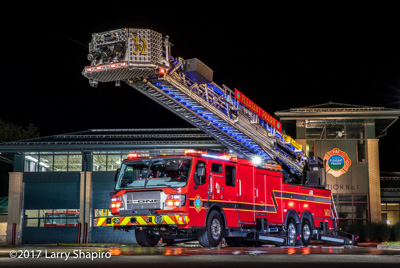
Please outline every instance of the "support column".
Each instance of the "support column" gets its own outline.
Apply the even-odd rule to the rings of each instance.
[[[370,216],[371,222],[381,223],[381,201],[380,178],[379,155],[379,139],[368,139],[367,142],[368,146],[367,150],[368,158],[369,185]]]
[[[21,244],[22,219],[23,207],[23,194],[24,190],[23,177],[23,172],[9,172],[9,186],[8,209],[7,225],[6,238],[6,244],[10,246],[13,242],[13,234],[14,236],[16,246]],[[15,225],[15,234],[13,231]]]
[[[91,220],[92,196],[92,172],[81,172],[80,181],[80,217],[79,221],[81,224],[81,238],[80,243],[85,243],[83,242],[89,243],[90,231]],[[86,242],[85,239],[85,227],[86,229]]]

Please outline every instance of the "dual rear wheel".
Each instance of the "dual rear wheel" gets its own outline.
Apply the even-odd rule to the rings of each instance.
[[[286,229],[290,244],[295,244],[297,240],[297,236],[300,235],[301,243],[302,245],[306,246],[310,243],[312,236],[313,229],[312,228],[311,224],[308,219],[303,219],[302,223],[301,224],[300,234],[298,234],[297,228],[297,224],[293,218],[290,219]]]

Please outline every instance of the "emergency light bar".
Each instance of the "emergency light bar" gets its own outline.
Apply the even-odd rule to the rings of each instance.
[[[138,158],[138,153],[137,153],[131,152],[133,153],[129,153],[127,157],[129,159],[127,160],[131,160],[137,158]]]
[[[99,71],[112,69],[123,68],[127,66],[127,62],[122,62],[120,63],[114,63],[102,65],[92,66],[87,66],[85,69],[86,72],[91,73],[89,72],[94,72]]]
[[[189,149],[191,150],[185,150],[185,155],[194,156],[198,156],[215,159],[222,160],[232,161],[232,159],[228,154],[224,153],[216,153],[204,151],[200,151]]]

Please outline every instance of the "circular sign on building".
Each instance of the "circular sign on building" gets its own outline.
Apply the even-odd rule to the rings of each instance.
[[[348,170],[351,165],[351,161],[346,152],[344,152],[337,148],[334,148],[334,149],[326,153],[324,158],[327,162],[327,173],[331,174],[336,177],[339,177],[348,171]]]

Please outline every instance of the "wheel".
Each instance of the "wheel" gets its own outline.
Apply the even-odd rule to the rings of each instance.
[[[218,245],[221,241],[222,239],[223,225],[222,218],[218,211],[214,210],[214,211],[210,212],[206,222],[206,226],[205,230],[200,231],[198,236],[198,240],[200,244],[204,247],[214,247]]]
[[[144,230],[140,230],[136,229],[135,231],[135,235],[137,243],[141,246],[144,247],[154,247],[159,242],[160,238],[159,236],[153,234],[149,234],[148,232]]]
[[[302,224],[301,233],[302,241],[304,246],[306,246],[310,243],[312,235],[312,228],[310,222],[306,219],[305,219]]]
[[[289,244],[294,245],[295,245],[297,234],[296,222],[291,218],[289,221],[287,228],[287,233],[289,240]]]

